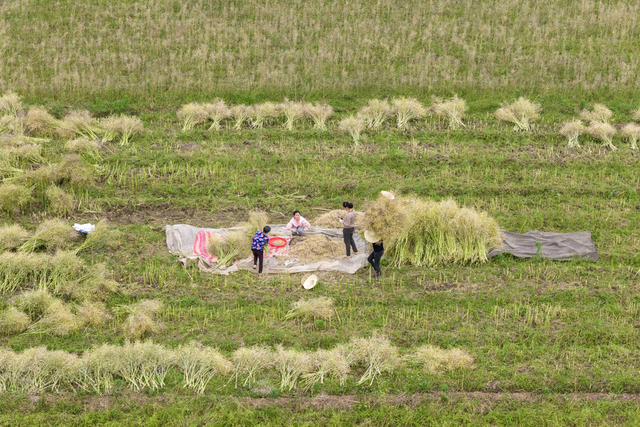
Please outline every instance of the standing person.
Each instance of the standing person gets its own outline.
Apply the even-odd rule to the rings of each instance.
[[[373,251],[368,257],[368,261],[376,272],[377,277],[381,277],[382,275],[380,267],[380,261],[384,253],[384,248],[382,239],[380,241],[372,243]]]
[[[354,255],[358,252],[353,236],[355,229],[355,213],[353,210],[353,203],[344,201],[343,203],[343,207],[347,213],[344,217],[338,217],[343,224],[343,236],[346,248],[346,255],[348,258],[351,254],[351,248],[353,248]]]
[[[303,217],[301,216],[299,211],[295,210],[293,213],[293,216],[287,225],[286,228],[291,231],[293,236],[304,236],[304,231],[310,229],[311,227],[310,223]]]
[[[253,267],[255,270],[257,262],[259,261],[258,273],[262,273],[263,269],[264,250],[264,246],[268,244],[269,238],[267,234],[272,230],[269,226],[265,226],[262,231],[257,231],[254,235],[251,246],[254,258],[253,263]]]

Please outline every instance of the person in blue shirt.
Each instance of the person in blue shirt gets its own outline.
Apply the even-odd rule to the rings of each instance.
[[[264,250],[264,246],[269,243],[269,238],[267,234],[272,230],[269,226],[265,226],[262,231],[257,231],[254,235],[251,246],[254,258],[253,265],[254,270],[259,261],[258,273],[262,273],[263,269]]]

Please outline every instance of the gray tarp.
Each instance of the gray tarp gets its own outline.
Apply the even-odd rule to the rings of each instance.
[[[264,258],[264,273],[291,273],[321,271],[335,271],[353,274],[367,263],[366,242],[355,232],[354,239],[359,253],[348,258],[344,257],[329,259],[307,264],[298,261],[294,256],[277,256]],[[199,228],[184,224],[166,225],[166,242],[170,253],[177,255],[183,259],[198,259],[200,269],[209,272],[225,275],[239,270],[252,270],[252,258],[241,259],[226,269],[218,269],[213,265],[200,258],[193,253],[193,245],[197,233],[201,230],[223,235],[229,232],[234,228],[219,229],[207,228]],[[337,240],[342,240],[342,229],[323,228],[313,226],[307,235],[321,234]],[[291,232],[281,225],[274,225],[271,230],[271,234],[286,237],[291,237]]]
[[[587,257],[592,261],[598,260],[598,254],[596,250],[589,231],[566,233],[558,233],[535,231],[531,231],[521,234],[506,231],[502,231],[503,235],[504,247],[492,250],[488,253],[488,257],[492,257],[502,253],[509,253],[517,257],[526,258],[533,257],[539,255],[542,257],[557,260],[568,260],[577,257]]]

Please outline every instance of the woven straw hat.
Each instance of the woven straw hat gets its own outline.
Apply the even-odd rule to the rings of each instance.
[[[365,230],[364,235],[365,240],[370,243],[376,243],[380,241],[381,239],[375,232],[367,230]]]
[[[312,289],[316,285],[318,280],[318,276],[314,274],[307,274],[302,278],[301,283],[305,290],[306,289]]]
[[[391,200],[395,199],[395,198],[394,194],[389,191],[384,191],[384,190],[380,192],[382,196],[383,196]]]

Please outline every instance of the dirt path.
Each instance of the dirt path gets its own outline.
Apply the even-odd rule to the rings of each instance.
[[[363,404],[370,405],[400,405],[415,407],[426,401],[435,401],[445,399],[449,401],[472,401],[480,403],[484,406],[491,407],[500,401],[511,401],[531,403],[538,401],[587,401],[594,402],[603,400],[623,402],[640,402],[640,394],[628,393],[552,393],[510,392],[433,392],[428,393],[373,395],[334,395],[320,394],[316,396],[302,396],[267,398],[235,397],[224,395],[205,395],[200,398],[207,400],[227,399],[231,401],[235,400],[240,406],[250,409],[258,409],[272,407],[283,407],[295,410],[315,409],[313,410],[334,409],[347,410],[357,405]],[[29,395],[28,400],[36,407],[42,399],[47,402],[70,402],[81,403],[87,410],[94,411],[105,410],[126,402],[134,402],[140,406],[149,404],[156,405],[168,406],[182,399],[201,399],[194,395],[180,395],[170,394],[151,396],[129,392],[111,396],[79,396],[72,393],[60,395],[51,394],[41,395]]]
[[[281,406],[296,409],[312,408],[317,409],[348,409],[357,404],[365,403],[372,404],[403,405],[414,407],[427,400],[441,400],[445,395],[448,400],[470,400],[493,404],[501,400],[508,400],[526,402],[534,402],[540,400],[596,401],[603,400],[640,402],[640,394],[623,393],[619,394],[605,393],[549,393],[545,394],[525,392],[432,392],[434,393],[394,394],[379,396],[355,395],[320,395],[312,397],[247,398],[239,398],[238,402],[243,406],[250,408],[261,408],[273,406]]]

